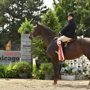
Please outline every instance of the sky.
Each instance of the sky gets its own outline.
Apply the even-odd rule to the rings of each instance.
[[[46,6],[50,8],[51,7],[52,7],[53,0],[43,0]]]

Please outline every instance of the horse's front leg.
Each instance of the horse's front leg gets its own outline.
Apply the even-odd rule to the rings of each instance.
[[[54,66],[54,84],[57,84],[57,82],[59,78],[58,67],[59,66]]]
[[[54,84],[57,84],[57,82],[59,78],[59,74],[58,63],[58,59],[57,61],[54,57],[52,60],[52,62],[54,69]]]

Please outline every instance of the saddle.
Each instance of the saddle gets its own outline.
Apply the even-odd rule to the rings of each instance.
[[[63,54],[65,51],[63,50],[67,47],[68,43],[75,41],[75,40],[77,40],[72,38],[71,40],[64,42],[63,41],[61,45],[62,45]]]
[[[62,42],[64,46],[61,47],[66,47],[69,42],[73,42],[73,41],[77,40],[77,36],[76,33],[75,33],[73,38],[71,40],[64,42]]]
[[[69,42],[72,42],[76,40],[77,39],[72,38],[71,40],[64,42],[62,42],[64,46],[65,48]]]

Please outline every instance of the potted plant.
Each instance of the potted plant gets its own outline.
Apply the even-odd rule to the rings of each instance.
[[[14,63],[16,64],[13,66],[14,71],[15,70],[17,70],[18,74],[19,77],[22,78],[27,78],[31,77],[32,73],[32,67],[30,63],[23,61],[21,62]]]
[[[67,65],[66,66],[61,68],[61,73],[60,71],[61,75],[61,79],[66,80],[71,80],[80,79],[82,74],[82,70],[79,66],[78,68],[76,67],[72,67],[71,65],[71,67]]]
[[[62,67],[61,70],[61,79],[66,80],[75,80],[75,71],[72,67],[66,66],[68,67]]]
[[[18,30],[18,33],[23,34],[29,34],[33,28],[33,24],[29,24],[31,23],[26,19],[28,18],[25,18],[25,22],[23,22]]]
[[[42,73],[45,74],[45,79],[47,80],[51,80],[53,78],[54,72],[52,63],[44,63],[42,64],[41,64],[40,68]]]

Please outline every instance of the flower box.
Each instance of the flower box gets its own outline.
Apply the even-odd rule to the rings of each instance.
[[[61,75],[61,79],[64,80],[71,80],[69,81],[75,80],[75,75]]]
[[[51,75],[45,75],[45,80],[52,80],[53,78],[53,76]]]
[[[78,78],[78,79],[81,78],[81,77],[83,73],[83,71],[81,67],[79,65],[78,68],[73,66],[69,67],[71,66],[65,65],[61,68],[60,74],[62,75],[60,76],[62,80],[74,80]]]

